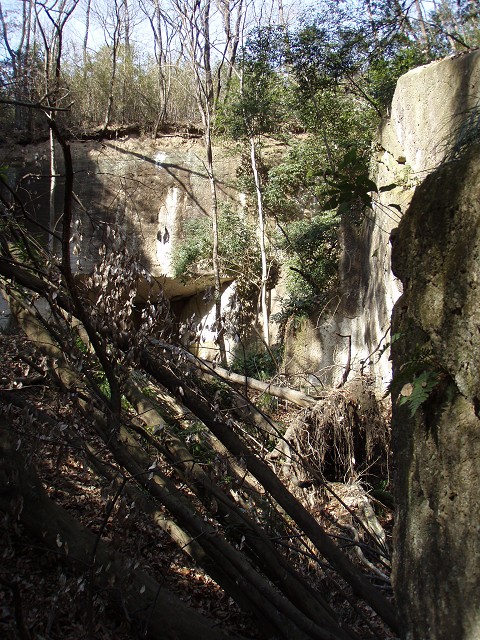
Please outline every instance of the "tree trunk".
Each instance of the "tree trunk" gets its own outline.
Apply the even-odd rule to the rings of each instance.
[[[95,425],[98,433],[116,460],[143,488],[168,509],[177,521],[197,542],[202,551],[196,558],[207,572],[245,609],[254,614],[260,626],[269,634],[274,633],[280,638],[294,637],[299,640],[346,640],[353,637],[339,627],[329,607],[314,595],[290,566],[276,551],[262,530],[241,513],[230,499],[206,475],[202,468],[194,463],[191,455],[177,438],[167,437],[166,447],[158,447],[208,508],[212,497],[217,501],[219,512],[228,518],[228,526],[244,534],[246,547],[254,551],[256,561],[266,569],[270,579],[287,595],[285,599],[250,563],[238,549],[222,537],[193,507],[171,481],[153,464],[150,456],[124,426],[116,425],[84,398],[79,403]],[[46,331],[34,323],[28,324],[28,310],[20,319],[29,333],[42,343],[54,343]],[[157,425],[163,422],[144,398],[140,407],[147,422]],[[70,382],[76,375],[61,367],[63,382]],[[135,388],[130,396],[135,403],[139,401],[138,392]],[[56,346],[52,344],[52,355],[58,354]]]
[[[83,73],[84,79],[86,82],[87,76],[88,49],[89,30],[90,26],[91,4],[91,0],[87,0],[87,3],[85,11],[85,32],[83,42]]]
[[[183,379],[178,378],[174,372],[145,351],[141,354],[141,362],[144,369],[173,393],[181,386],[183,401],[208,427],[223,443],[233,455],[245,460],[247,468],[308,537],[318,550],[332,565],[352,587],[357,594],[365,599],[387,624],[394,630],[399,627],[393,607],[376,588],[371,585],[351,562],[332,541],[314,518],[286,488],[269,466],[263,461],[253,455],[237,435],[213,414],[208,405],[193,391],[186,387]]]
[[[238,374],[221,367],[214,363],[203,360],[197,360],[200,365],[202,370],[211,375],[215,375],[238,386],[262,392],[287,401],[302,407],[309,408],[313,408],[317,403],[317,399],[294,389],[283,387]]]
[[[29,99],[32,82],[29,76],[30,54],[31,22],[33,6],[33,0],[22,0],[22,17],[19,37],[14,39],[17,41],[16,48],[11,44],[8,26],[3,11],[2,3],[0,1],[0,21],[2,29],[3,41],[11,62],[13,75],[14,89],[13,94],[16,101],[23,102]],[[19,131],[26,131],[28,137],[31,133],[31,115],[28,109],[20,105],[15,105],[15,128]]]
[[[212,238],[213,240],[212,257],[214,276],[214,288],[216,332],[216,339],[219,349],[220,360],[223,365],[227,364],[224,336],[224,325],[221,302],[221,274],[219,252],[218,209],[218,202],[216,188],[216,183],[213,164],[212,119],[214,115],[215,99],[211,64],[210,21],[210,14],[211,0],[206,0],[202,17],[202,25],[204,41],[203,58],[205,77],[204,98],[200,100],[204,116],[206,153],[207,157],[207,170],[209,178],[211,197]]]
[[[258,223],[262,269],[261,290],[261,307],[262,315],[263,337],[267,350],[270,345],[269,322],[269,315],[267,301],[267,290],[268,272],[266,252],[266,245],[265,222],[263,208],[263,200],[259,175],[258,170],[255,140],[253,134],[250,138],[251,161],[252,173],[253,171],[257,200]]]
[[[209,179],[211,198],[212,246],[212,258],[214,277],[214,294],[215,308],[216,340],[219,350],[220,361],[223,365],[227,364],[225,340],[224,339],[224,323],[222,313],[222,308],[221,297],[222,293],[219,251],[218,210],[218,205],[215,178],[213,164],[213,155],[211,135],[211,120],[210,107],[207,108],[205,139],[207,158],[207,170]]]
[[[270,579],[303,613],[322,626],[331,630],[332,634],[339,638],[354,637],[339,627],[329,606],[304,581],[273,545],[263,530],[245,513],[244,509],[239,509],[231,497],[225,493],[195,460],[179,438],[167,432],[167,426],[164,422],[164,430],[161,447],[158,441],[151,437],[147,437],[148,441],[161,452],[174,468],[182,474],[184,480],[206,507],[210,507],[212,499],[216,500],[219,517],[231,532],[237,545],[245,545],[245,550],[253,555],[252,560],[260,566]],[[136,385],[129,384],[127,388],[127,396],[138,412],[142,420],[150,427],[156,427],[163,422],[150,400],[144,396]]]
[[[423,12],[421,4],[419,0],[414,0],[414,2],[422,34],[422,38],[424,45],[428,50],[429,46],[429,40],[428,36],[427,27],[424,19]]]
[[[56,223],[56,209],[55,204],[57,177],[57,169],[56,154],[54,133],[52,129],[50,129],[49,141],[50,163],[50,181],[49,204],[49,211],[50,229],[55,229]],[[49,238],[49,249],[52,253],[53,247],[54,237],[52,233]]]
[[[116,75],[117,61],[117,46],[115,41],[112,48],[112,63],[109,84],[108,97],[103,126],[103,132],[107,131],[111,123],[111,119],[113,107],[114,97],[114,91]]]

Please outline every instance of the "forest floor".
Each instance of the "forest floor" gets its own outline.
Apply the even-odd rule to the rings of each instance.
[[[251,638],[259,637],[252,622],[221,589],[178,548],[165,533],[161,531],[141,511],[121,502],[105,524],[105,513],[110,491],[107,483],[92,475],[74,450],[68,450],[63,443],[53,441],[43,429],[32,423],[32,434],[18,433],[20,445],[27,448],[51,498],[104,540],[113,544],[116,550],[126,552],[162,585],[168,588],[198,612],[216,620],[224,628]],[[89,608],[86,601],[85,582],[78,574],[58,562],[56,555],[0,511],[0,537],[4,542],[0,548],[0,637],[10,640],[21,638],[19,623],[28,629],[31,640],[79,640],[84,638]],[[37,408],[56,416],[59,421],[69,424],[72,418],[68,400],[56,390],[38,383],[36,373],[27,362],[34,362],[34,353],[28,340],[19,334],[0,334],[0,387],[16,390]],[[118,619],[100,593],[94,595],[94,640],[126,640],[135,637],[126,621]],[[29,378],[36,382],[29,385]]]
[[[121,498],[108,518],[105,514],[111,491],[106,482],[93,475],[77,451],[52,438],[47,428],[32,421],[30,433],[18,432],[19,446],[26,448],[51,498],[118,551],[126,553],[161,584],[176,594],[187,604],[232,633],[254,640],[261,637],[253,620],[239,609],[237,605],[162,532],[136,507]],[[138,636],[126,621],[118,618],[102,593],[90,593],[85,576],[59,562],[55,553],[43,546],[39,538],[34,538],[8,516],[0,512],[0,637],[9,640],[80,640],[92,638],[100,640],[128,640]],[[41,379],[34,367],[35,357],[31,344],[21,334],[0,334],[0,389],[13,389],[33,406],[54,416],[58,422],[67,425],[78,419],[78,414],[74,415],[66,397]],[[375,617],[367,606],[360,612],[346,612],[345,617],[361,638],[394,638]],[[326,527],[337,515],[338,507],[330,502],[312,506],[316,516],[326,518]],[[321,588],[324,576],[312,562],[306,562],[302,569],[312,582]],[[285,423],[295,418],[295,411],[279,408],[279,418]],[[391,529],[391,513],[384,513],[382,523],[386,529]],[[331,603],[335,607],[335,590],[331,588]],[[77,428],[88,430],[89,424],[76,424]]]

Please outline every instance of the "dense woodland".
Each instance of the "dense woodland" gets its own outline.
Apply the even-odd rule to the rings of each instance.
[[[282,331],[273,343],[266,299],[282,268],[287,274],[287,294],[275,321],[281,326],[326,304],[337,283],[341,220],[360,225],[377,194],[369,172],[375,129],[388,110],[398,76],[416,66],[479,46],[480,10],[476,1],[319,2],[311,6],[224,0],[96,0],[1,1],[2,52],[0,90],[0,137],[3,145],[45,143],[50,150],[51,221],[59,218],[56,203],[61,192],[60,224],[40,228],[21,175],[12,183],[8,165],[1,167],[0,220],[0,287],[16,321],[1,338],[3,358],[0,370],[0,530],[5,543],[0,574],[0,632],[11,638],[279,638],[336,640],[396,637],[399,628],[390,583],[392,504],[390,477],[388,401],[378,401],[364,380],[350,379],[348,370],[338,389],[317,388],[312,396],[281,384]],[[78,279],[71,266],[81,233],[75,167],[71,141],[125,136],[197,136],[203,140],[211,197],[209,216],[190,220],[174,258],[177,277],[187,278],[206,268],[212,275],[219,363],[196,359],[185,347],[184,334],[195,328],[179,326],[168,300],[160,296],[147,267],[126,251],[122,229],[110,228],[93,272]],[[243,302],[235,329],[248,331],[260,310],[262,348],[228,365],[222,341],[227,331],[220,296],[222,277],[236,278]],[[237,187],[247,195],[245,217],[225,206],[217,192],[213,153],[218,142],[229,145],[241,159]],[[271,140],[280,140],[287,151],[273,162],[267,150]],[[137,303],[138,279],[151,285],[152,296]]]

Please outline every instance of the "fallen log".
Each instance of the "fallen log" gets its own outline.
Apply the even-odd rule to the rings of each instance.
[[[250,551],[253,555],[252,560],[259,564],[266,575],[289,600],[314,622],[331,631],[331,637],[346,640],[356,637],[350,630],[339,626],[334,613],[320,595],[311,589],[290,563],[280,554],[262,528],[253,521],[243,509],[239,509],[230,496],[226,494],[193,458],[180,439],[170,434],[165,434],[162,444],[148,433],[143,433],[151,446],[155,447],[172,465],[181,475],[183,479],[208,508],[212,498],[216,500],[218,511],[217,517],[226,524],[231,533],[235,535],[237,544],[244,542],[246,552]],[[135,383],[129,382],[127,395],[131,403],[137,410],[141,420],[151,427],[158,425],[163,420],[149,399],[143,396]]]
[[[194,412],[233,455],[243,458],[249,471],[310,539],[320,553],[351,586],[357,595],[365,599],[392,630],[398,631],[398,621],[394,607],[359,571],[323,530],[315,519],[305,508],[288,490],[268,465],[252,453],[240,438],[219,418],[212,411],[209,405],[192,389],[186,386],[184,381],[168,366],[145,349],[140,356],[142,368],[174,394],[178,393],[181,388],[182,402]]]
[[[235,373],[211,361],[199,358],[186,350],[177,346],[170,345],[162,341],[151,339],[151,343],[179,356],[187,360],[198,367],[202,371],[212,376],[218,377],[235,385],[265,393],[290,402],[299,406],[306,408],[312,408],[317,404],[317,399],[313,397],[291,388],[279,386]]]
[[[233,592],[238,600],[249,601],[250,607],[280,637],[291,637],[332,638],[331,634],[321,629],[271,589],[268,584],[237,551],[223,539],[213,527],[209,527],[192,507],[159,470],[151,471],[152,460],[138,447],[138,443],[117,422],[117,416],[108,411],[108,427],[104,428],[97,424],[99,433],[119,464],[123,465],[138,482],[167,508],[183,528],[198,540],[216,571],[221,585],[223,577],[227,591]],[[395,630],[398,624],[393,607],[368,581],[329,538],[316,521],[288,491],[268,465],[257,457],[210,406],[198,392],[188,387],[188,382],[170,354],[169,362],[162,362],[162,355],[142,349],[137,356],[137,364],[174,395],[182,398],[182,402],[197,416],[237,459],[242,459],[248,469],[309,538],[318,550],[345,579],[359,596],[363,597],[389,626]],[[56,373],[59,378],[72,373],[59,357]],[[112,342],[120,348],[128,348],[128,344],[118,336],[111,336]],[[36,341],[41,343],[38,325],[31,333],[37,333]],[[62,355],[62,350],[52,344],[51,355],[57,350]],[[85,409],[92,416],[93,406],[89,404]],[[148,475],[156,477],[147,479]],[[107,411],[111,403],[107,403]]]
[[[117,462],[154,498],[166,507],[184,530],[188,532],[200,547],[200,554],[195,557],[202,566],[244,609],[254,614],[260,627],[269,635],[273,634],[280,638],[294,637],[298,640],[347,640],[347,632],[341,629],[328,609],[318,598],[315,603],[313,595],[292,572],[286,577],[284,584],[288,596],[303,595],[300,609],[290,600],[282,596],[265,577],[254,568],[241,551],[230,544],[200,515],[185,497],[159,469],[137,440],[124,425],[113,423],[103,412],[79,397],[77,402],[89,416],[98,434],[102,438]],[[25,308],[18,312],[19,320],[30,338],[40,344],[48,344],[49,355],[57,356],[60,364],[55,374],[77,388],[79,381],[62,356],[62,352],[44,325]],[[177,465],[186,464],[190,475],[194,471],[190,452],[176,448],[180,459],[171,460]],[[163,422],[144,398],[141,410],[146,419],[156,425]],[[276,556],[275,560],[281,565],[280,558],[264,538],[261,555]],[[236,510],[233,504],[229,510],[232,521]],[[213,483],[206,480],[204,484],[213,489]],[[277,578],[286,570],[279,567]],[[245,524],[243,516],[239,525]],[[215,492],[216,499],[221,497]]]
[[[215,375],[228,382],[274,396],[305,408],[313,408],[318,401],[313,397],[305,394],[301,392],[287,387],[283,387],[232,372],[214,363],[204,360],[199,360],[201,370],[211,375]]]

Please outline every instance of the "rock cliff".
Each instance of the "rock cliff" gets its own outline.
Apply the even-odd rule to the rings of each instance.
[[[287,359],[290,374],[311,372],[312,383],[319,379],[328,384],[336,384],[341,380],[349,355],[349,341],[339,336],[351,336],[351,366],[353,371],[372,374],[378,389],[386,388],[391,378],[391,364],[389,360],[390,324],[392,309],[402,290],[402,284],[391,270],[390,234],[397,226],[410,203],[416,187],[448,157],[452,157],[467,144],[479,127],[480,55],[479,51],[469,54],[459,55],[415,69],[401,77],[398,81],[389,116],[380,128],[372,169],[378,188],[393,184],[397,187],[381,194],[376,199],[373,210],[360,228],[345,224],[343,228],[344,250],[341,267],[341,290],[328,309],[319,310],[315,316],[292,327],[287,338]]]
[[[403,129],[403,143],[408,150],[417,177],[429,173],[417,188],[412,201],[393,237],[392,271],[403,282],[404,291],[394,308],[392,330],[398,337],[392,348],[395,395],[403,395],[403,406],[393,397],[393,441],[396,466],[396,497],[398,506],[395,531],[394,586],[405,640],[475,640],[480,637],[480,500],[478,489],[480,478],[480,379],[478,365],[480,350],[479,330],[480,324],[480,56],[477,52],[417,70],[401,79],[396,97],[400,124],[409,117],[408,100],[411,104],[418,128]],[[415,101],[412,91],[406,91],[407,100],[400,109],[398,92],[406,89],[412,79],[422,90]],[[420,398],[427,397],[419,407],[407,399],[414,394],[422,393],[421,384],[428,388]]]
[[[444,164],[419,186],[395,236],[393,247],[393,267],[406,289],[394,309],[393,330],[400,337],[392,347],[395,377],[408,386],[427,370],[436,384],[426,400],[412,415],[415,408],[394,404],[393,419],[394,454],[397,468],[396,493],[398,507],[395,534],[394,581],[396,597],[404,627],[404,638],[411,640],[475,640],[480,637],[480,611],[478,605],[480,590],[480,427],[480,376],[478,366],[480,351],[480,144],[476,144],[455,160]]]
[[[206,288],[205,279],[188,285],[173,279],[171,257],[172,247],[181,238],[186,219],[192,216],[209,215],[210,190],[206,171],[204,146],[200,139],[177,136],[166,137],[155,141],[134,136],[111,141],[71,142],[75,176],[74,191],[81,205],[76,212],[81,219],[83,244],[80,254],[86,262],[96,259],[92,250],[105,240],[107,225],[121,229],[126,236],[128,248],[139,256],[152,275],[162,280],[169,296],[186,296]],[[23,182],[22,193],[29,193],[28,210],[38,221],[49,224],[49,152],[46,144],[11,148],[6,146],[0,150],[0,162],[7,164],[12,184]],[[218,146],[215,153],[215,164],[220,199],[239,206],[241,197],[236,188],[236,171],[238,160],[224,147]],[[62,191],[59,187],[56,202],[57,214],[62,211]],[[57,149],[58,163],[62,166],[60,153]]]
[[[373,171],[378,187],[397,185],[379,196],[366,220],[358,227],[344,223],[340,290],[326,309],[319,309],[315,317],[290,325],[286,339],[286,374],[309,373],[311,384],[339,382],[350,356],[353,371],[372,374],[379,388],[385,388],[391,377],[388,345],[390,333],[397,338],[391,350],[398,393],[406,400],[427,373],[429,388],[420,406],[393,400],[393,437],[396,466],[397,522],[395,532],[394,587],[403,625],[403,640],[477,640],[480,636],[480,502],[478,488],[480,480],[480,292],[480,51],[422,66],[399,79],[388,120],[382,126],[375,152]],[[170,297],[188,297],[207,286],[205,279],[187,286],[172,279],[171,249],[189,215],[207,215],[209,195],[202,144],[196,139],[166,138],[159,142],[129,139],[100,143],[75,143],[76,196],[83,209],[82,230],[85,257],[103,241],[109,225],[120,226],[128,235],[130,249],[138,254],[151,273],[162,280]],[[26,207],[32,213],[48,212],[48,153],[44,144],[34,148],[0,150],[0,162],[9,165],[10,178],[31,174],[21,182],[31,197]],[[221,198],[241,207],[242,198],[235,188],[236,159],[224,149],[215,152]],[[208,305],[197,298],[188,303],[185,313],[208,318]],[[391,235],[393,239],[393,273],[391,267]]]
[[[321,315],[297,328],[289,347],[296,367],[325,374],[337,382],[348,358],[345,345],[336,334],[352,336],[353,368],[370,371],[381,385],[390,379],[389,349],[382,353],[394,303],[391,334],[395,336],[391,355],[394,367],[393,444],[396,471],[395,488],[397,506],[393,572],[395,595],[402,623],[402,640],[477,640],[480,636],[480,499],[478,489],[480,478],[480,334],[480,51],[449,58],[412,71],[399,79],[388,120],[380,131],[374,171],[378,188],[395,183],[397,187],[382,194],[361,229],[344,227],[345,248],[342,264],[343,289],[334,313]],[[412,393],[426,400],[419,405],[407,400]],[[393,273],[391,267],[390,234],[393,246]]]
[[[341,262],[341,288],[327,306],[308,319],[297,320],[289,325],[286,335],[285,372],[292,380],[298,373],[304,381],[306,372],[311,384],[336,384],[341,380],[350,356],[352,372],[372,374],[379,390],[384,390],[391,379],[391,364],[389,360],[390,321],[393,305],[401,292],[401,282],[392,274],[389,237],[410,202],[416,186],[449,154],[453,154],[465,144],[478,124],[478,112],[474,109],[478,96],[479,61],[480,53],[453,57],[415,70],[399,79],[389,118],[381,128],[372,169],[379,187],[395,183],[396,188],[381,195],[361,227],[344,224],[342,229],[344,250]],[[172,279],[171,248],[181,236],[185,220],[193,215],[207,215],[210,197],[201,139],[172,136],[153,141],[131,136],[112,141],[72,143],[76,177],[76,193],[84,208],[83,222],[84,256],[88,256],[104,240],[107,224],[118,225],[127,233],[130,249],[139,255],[147,268],[161,280],[168,296],[186,298],[204,290],[211,283],[206,277],[187,284]],[[0,161],[9,165],[12,178],[30,173],[32,177],[22,182],[32,195],[30,209],[48,214],[49,171],[48,151],[45,145],[12,150],[5,147],[0,150]],[[236,189],[236,169],[238,160],[226,148],[218,147],[214,153],[220,198],[241,208],[242,196]],[[195,314],[208,327],[211,305],[200,295],[188,302],[184,314]],[[278,308],[279,291],[272,291],[272,313]]]
[[[114,228],[123,234],[125,247],[138,257],[149,273],[159,280],[168,298],[191,298],[187,311],[204,319],[204,339],[210,343],[212,338],[208,330],[212,303],[204,302],[202,294],[206,288],[213,285],[213,278],[206,275],[193,281],[184,282],[174,278],[172,263],[172,248],[183,236],[186,220],[193,216],[208,216],[211,196],[205,162],[205,148],[199,137],[166,136],[156,141],[135,136],[126,136],[116,140],[71,142],[75,176],[76,215],[80,223],[78,236],[82,238],[75,266],[79,271],[89,271],[98,257],[98,249]],[[47,228],[51,223],[49,218],[50,170],[48,145],[43,144],[0,148],[0,164],[7,166],[10,183],[20,185],[20,194],[28,194],[26,207],[31,216]],[[236,207],[242,207],[242,197],[236,188],[236,172],[238,160],[232,152],[220,145],[215,148],[215,166],[219,199]],[[61,176],[58,182],[55,217],[61,216],[62,206]],[[61,149],[56,149],[60,177],[62,172]],[[8,314],[8,308],[0,297],[0,314]],[[142,282],[138,292],[142,294]]]

